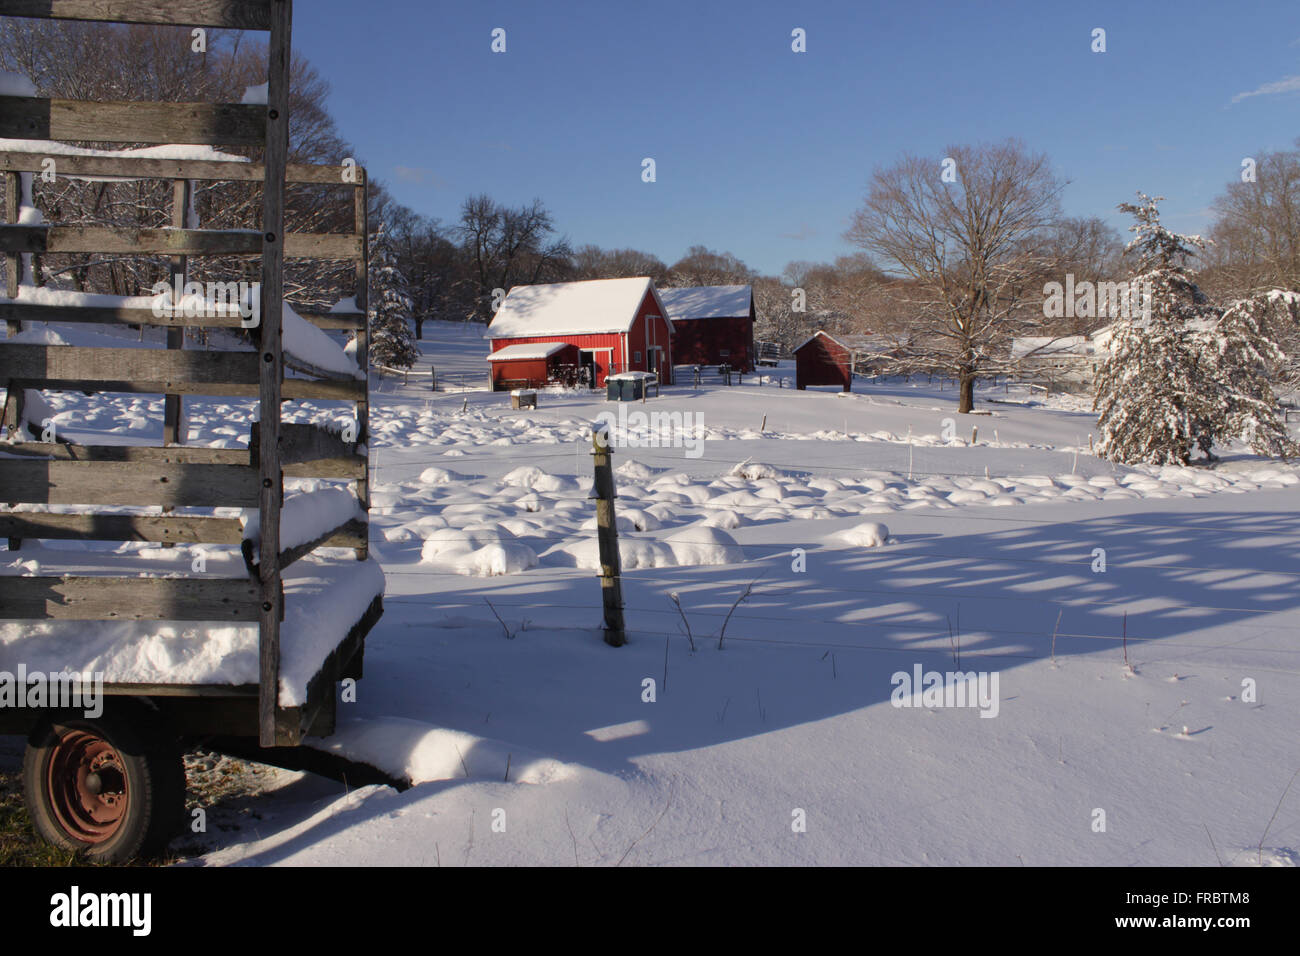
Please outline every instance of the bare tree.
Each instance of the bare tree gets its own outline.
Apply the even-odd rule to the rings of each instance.
[[[676,287],[742,284],[750,284],[755,277],[755,272],[731,252],[715,252],[702,245],[696,245],[689,248],[685,256],[672,265],[665,284]]]
[[[497,203],[484,193],[464,200],[459,231],[476,285],[472,317],[484,321],[491,320],[493,291],[499,288],[507,291],[514,285],[553,281],[564,278],[570,270],[571,248],[566,238],[549,239],[555,229],[551,215],[539,198],[529,205],[513,208]]]
[[[856,212],[846,235],[883,267],[915,282],[919,335],[912,344],[911,359],[949,370],[960,381],[959,413],[973,410],[975,382],[1005,362],[1006,342],[1016,326],[1034,321],[1027,304],[1041,304],[1041,278],[1048,262],[1034,244],[1059,217],[1059,197],[1064,183],[1055,176],[1045,155],[1029,153],[1019,141],[1011,140],[999,144],[950,147],[946,155],[955,161],[956,182],[944,182],[944,165],[932,158],[909,155],[891,167],[875,171],[863,206]]]
[[[658,285],[664,284],[669,270],[663,261],[653,254],[629,248],[603,249],[595,245],[588,244],[577,249],[573,256],[573,279],[622,278],[648,276]]]

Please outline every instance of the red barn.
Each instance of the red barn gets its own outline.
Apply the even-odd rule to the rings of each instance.
[[[745,372],[754,370],[756,357],[753,334],[755,315],[752,288],[748,285],[727,285],[664,289],[659,291],[673,326],[673,354],[677,363],[685,365],[727,365]]]
[[[811,386],[835,385],[847,392],[851,390],[852,373],[856,365],[895,352],[882,335],[832,335],[820,330],[795,348],[796,372],[796,388],[801,389]]]
[[[562,342],[525,342],[500,348],[488,357],[490,365],[493,390],[543,387],[549,382],[564,379],[566,367],[570,368],[578,366],[579,354],[575,346]]]
[[[510,289],[488,328],[494,382],[521,378],[511,370],[524,368],[508,357],[496,361],[499,352],[521,344],[535,348],[546,342],[572,346],[578,365],[586,371],[592,387],[602,387],[608,374],[626,371],[647,371],[657,373],[661,384],[672,384],[672,322],[649,277],[640,277],[519,286]],[[536,362],[537,358],[520,358],[518,362]]]

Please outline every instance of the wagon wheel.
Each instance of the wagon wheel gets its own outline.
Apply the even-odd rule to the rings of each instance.
[[[90,719],[71,714],[57,715],[42,723],[29,739],[24,762],[24,800],[37,831],[47,842],[102,862],[121,862],[160,851],[175,833],[183,815],[185,782],[178,745],[156,730],[157,715],[141,707],[131,707]]]

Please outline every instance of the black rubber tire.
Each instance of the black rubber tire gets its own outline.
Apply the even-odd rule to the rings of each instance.
[[[95,862],[122,863],[160,853],[180,829],[184,818],[185,776],[179,743],[161,728],[157,712],[134,702],[109,702],[100,718],[88,719],[78,713],[54,713],[40,723],[29,738],[23,766],[24,799],[37,833],[50,844],[76,852]],[[66,768],[70,741],[96,739],[108,745],[115,752],[103,777],[120,773],[120,784],[111,787],[122,794],[120,817],[110,835],[91,840],[61,820],[58,805],[67,819],[70,798],[52,793],[51,770],[57,761],[64,784],[71,787],[76,771]]]

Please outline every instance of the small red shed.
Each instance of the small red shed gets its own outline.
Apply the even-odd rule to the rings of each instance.
[[[881,335],[832,335],[820,329],[812,336],[794,349],[796,365],[796,388],[801,389],[811,386],[839,386],[844,392],[851,391],[852,375],[855,365],[892,353],[891,344]]]
[[[755,311],[751,285],[725,285],[662,289],[659,294],[666,307],[673,326],[673,351],[675,362],[684,365],[727,365],[745,372],[754,370],[756,358],[754,339]]]
[[[575,346],[562,342],[526,342],[504,347],[488,355],[493,390],[506,390],[518,388],[540,388],[551,382],[564,379],[566,368],[575,368],[578,363],[578,350]]]
[[[572,356],[592,387],[603,387],[607,375],[627,371],[655,372],[661,384],[672,384],[672,322],[649,277],[640,277],[520,286],[511,288],[485,332],[492,346],[488,361],[494,365],[493,382],[499,379],[494,367],[504,363],[496,357],[504,350],[520,345],[535,347],[550,344],[572,346]],[[508,354],[503,361],[508,368],[513,362]],[[503,380],[513,376],[501,373]]]

